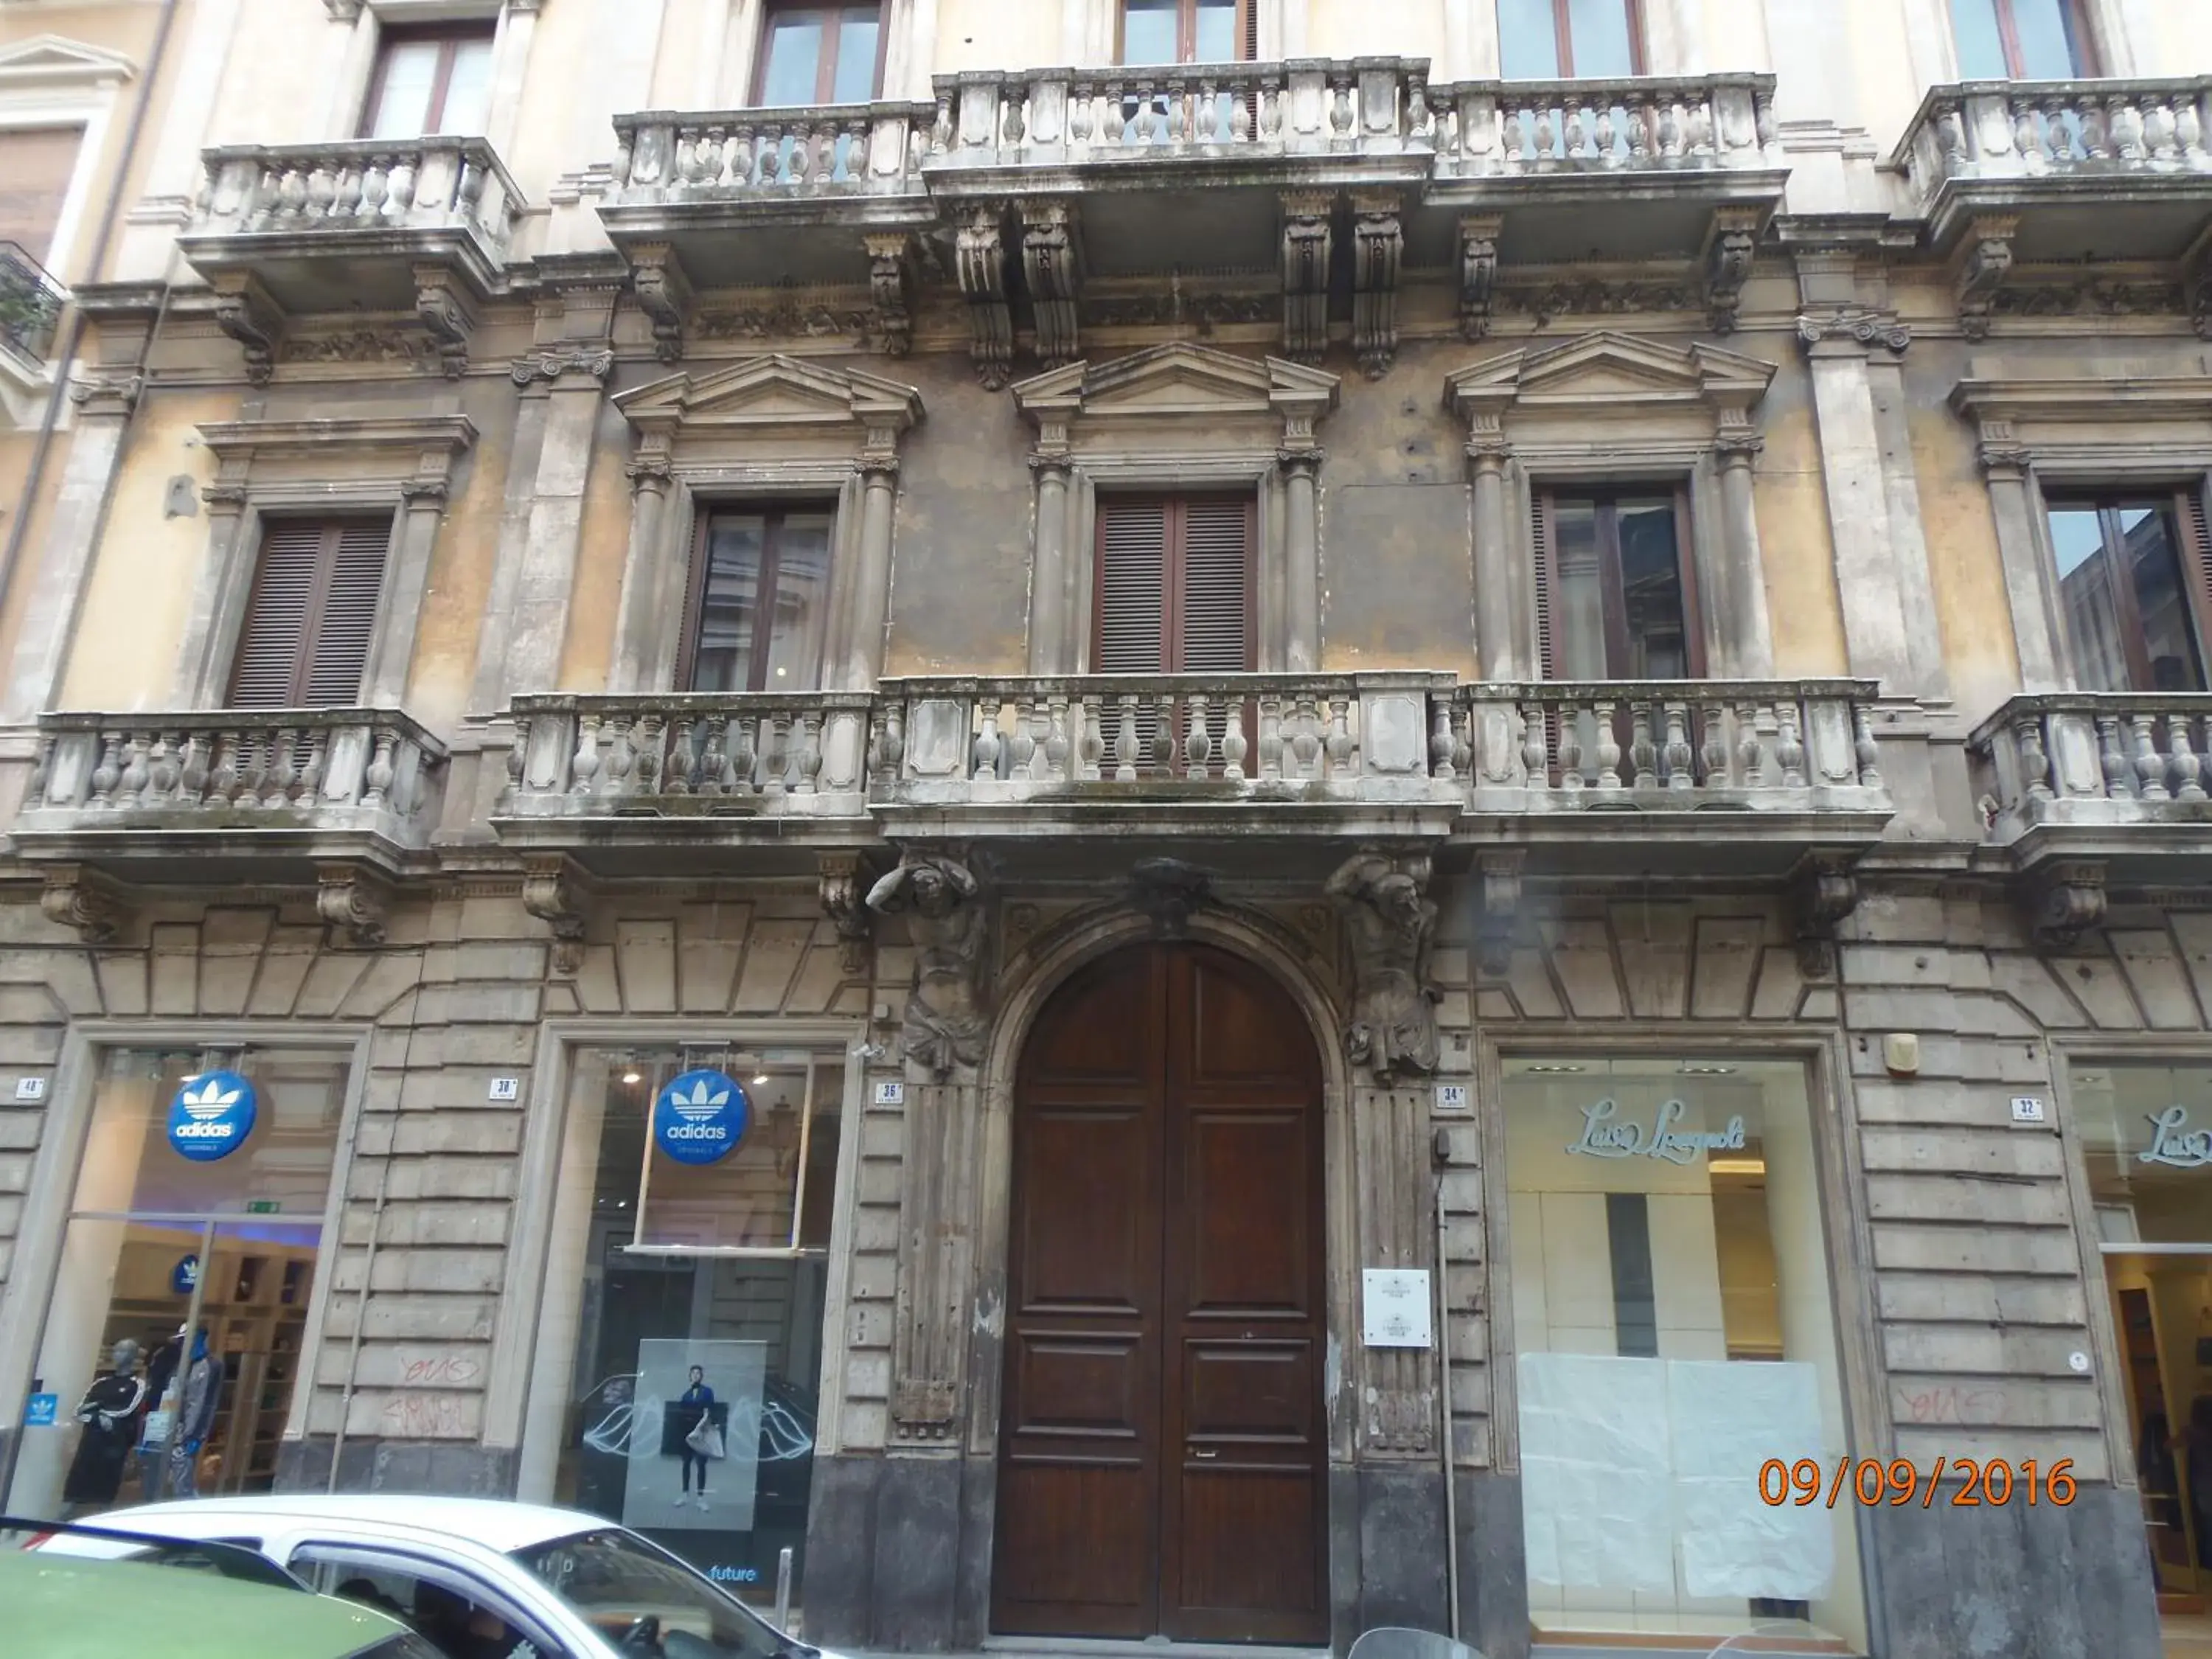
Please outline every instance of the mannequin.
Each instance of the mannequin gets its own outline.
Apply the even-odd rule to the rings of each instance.
[[[147,1364],[148,1412],[143,1419],[138,1461],[142,1501],[156,1502],[163,1496],[161,1486],[168,1454],[168,1439],[176,1411],[169,1390],[182,1357],[184,1327],[180,1325],[165,1339],[160,1340]]]
[[[94,1378],[75,1414],[83,1426],[65,1482],[63,1501],[78,1511],[111,1507],[118,1496],[129,1453],[137,1438],[148,1395],[147,1380],[138,1374],[139,1344],[125,1338],[113,1345],[110,1370]]]
[[[169,1441],[168,1497],[180,1499],[196,1497],[198,1456],[216,1418],[222,1372],[209,1352],[207,1334],[204,1327],[192,1334],[190,1364],[182,1370],[179,1406]]]

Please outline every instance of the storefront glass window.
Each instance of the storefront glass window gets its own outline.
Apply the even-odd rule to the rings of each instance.
[[[1760,1498],[1759,1470],[1767,1459],[1834,1461],[1847,1445],[1805,1073],[1799,1063],[1721,1059],[1509,1058],[1504,1067],[1510,1264],[1531,1614],[1540,1632],[1710,1638],[1750,1635],[1867,1640],[1850,1506],[1771,1506]]]
[[[540,1344],[566,1376],[541,1376],[533,1399],[523,1492],[607,1516],[652,1537],[735,1590],[773,1592],[780,1550],[794,1551],[794,1598],[802,1571],[822,1356],[822,1326],[846,1073],[843,1050],[685,1048],[580,1050],[573,1068],[547,1323]]]
[[[2125,1392],[2146,1524],[2161,1592],[2187,1596],[2212,1590],[2212,1064],[2081,1064],[2070,1074],[2073,1109],[2083,1150],[2126,1384]]]
[[[156,1497],[265,1491],[273,1482],[318,1273],[346,1093],[347,1059],[328,1051],[249,1048],[202,1051],[110,1050],[102,1058],[55,1289],[42,1331],[35,1391],[57,1395],[57,1427],[27,1431],[9,1502],[15,1513],[83,1512]],[[197,1364],[185,1330],[196,1290],[207,1366]],[[113,1359],[125,1342],[136,1349],[118,1379]],[[180,1096],[206,1110],[180,1109]]]

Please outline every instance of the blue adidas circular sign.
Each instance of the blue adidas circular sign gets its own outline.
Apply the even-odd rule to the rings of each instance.
[[[749,1124],[750,1103],[744,1089],[731,1077],[714,1070],[696,1070],[678,1075],[656,1094],[653,1111],[653,1135],[661,1150],[672,1159],[689,1164],[708,1164],[718,1160],[737,1147]]]
[[[173,1150],[192,1161],[212,1161],[228,1156],[246,1140],[254,1126],[258,1102],[253,1084],[239,1073],[216,1070],[185,1078],[171,1105],[167,1132]]]

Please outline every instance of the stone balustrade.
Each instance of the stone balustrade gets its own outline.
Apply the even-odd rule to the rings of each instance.
[[[2212,773],[2212,694],[2110,694],[2071,692],[2015,696],[1976,729],[1968,744],[1974,784],[1994,840],[2006,843],[2043,824],[2114,826],[2163,822],[2206,822],[2207,781]]]
[[[508,781],[495,816],[511,818],[643,816],[763,815],[775,817],[853,817],[864,811],[864,757],[872,699],[868,693],[817,692],[797,694],[671,694],[641,696],[537,696],[514,700],[516,739],[508,758]]]
[[[323,231],[436,231],[467,233],[494,264],[502,258],[522,203],[519,190],[489,144],[483,138],[434,136],[404,140],[368,139],[303,145],[247,145],[213,148],[203,153],[206,181],[188,234],[198,237]]]
[[[617,116],[613,198],[617,204],[732,195],[898,195],[921,191],[920,167],[929,144],[935,107],[927,103],[879,102],[810,108],[760,108],[704,113],[657,112]]]
[[[2212,175],[2212,76],[2182,79],[2042,82],[1979,82],[1935,88],[1924,99],[1898,155],[1924,212],[1948,180],[2033,179],[2057,174]]]
[[[1692,76],[1547,82],[1481,81],[1438,86],[1430,90],[1437,177],[1472,179],[1575,171],[1670,171],[1782,167],[1773,106],[1774,76],[1750,73]]]
[[[114,832],[255,832],[271,830],[367,834],[402,849],[423,848],[439,819],[447,761],[445,747],[407,716],[387,709],[320,708],[118,714],[66,712],[40,716],[40,754],[14,833],[29,842],[44,836],[111,837]]]
[[[1848,679],[1779,682],[1603,682],[1471,685],[1460,693],[1474,767],[1468,798],[1473,812],[1888,811],[1874,725],[1875,684]]]

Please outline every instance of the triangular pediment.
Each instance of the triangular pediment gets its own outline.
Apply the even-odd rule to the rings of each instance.
[[[1500,410],[1514,405],[1587,406],[1597,410],[1687,403],[1744,410],[1759,399],[1777,370],[1771,362],[1701,343],[1680,346],[1613,331],[1599,331],[1549,345],[1512,350],[1456,372],[1446,379],[1446,404],[1462,414],[1485,409]]]
[[[1012,390],[1018,406],[1033,416],[1054,414],[1097,419],[1126,417],[1276,416],[1290,406],[1319,412],[1334,405],[1340,383],[1334,374],[1278,358],[1250,358],[1188,343],[1172,343],[1107,362],[1072,364],[1017,384]]]
[[[54,85],[75,82],[90,83],[128,78],[136,71],[131,58],[106,48],[52,34],[44,34],[0,49],[0,86],[31,84]]]
[[[613,401],[640,429],[666,429],[690,424],[769,428],[862,427],[903,431],[922,417],[922,403],[916,388],[874,375],[777,353],[747,358],[703,374],[681,374],[619,394]]]

